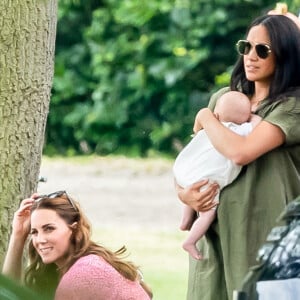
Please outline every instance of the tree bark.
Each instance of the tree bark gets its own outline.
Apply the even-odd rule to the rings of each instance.
[[[20,200],[28,196],[36,190],[41,160],[45,129],[49,106],[54,66],[54,56],[57,14],[57,0],[0,0],[0,85],[0,224],[0,262],[2,262],[7,244],[13,214],[19,204]]]

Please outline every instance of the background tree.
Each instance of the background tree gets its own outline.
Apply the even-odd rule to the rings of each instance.
[[[99,0],[71,1],[59,2],[59,17],[57,39],[56,66],[51,107],[48,121],[46,154],[60,153],[70,155],[80,153],[95,153],[103,155],[111,153],[119,153],[127,155],[147,156],[154,152],[164,153],[174,155],[177,150],[176,146],[184,143],[190,134],[194,117],[198,109],[206,105],[210,95],[215,89],[228,84],[231,70],[237,56],[235,49],[235,42],[243,37],[246,27],[253,18],[275,7],[276,0],[214,0],[130,0],[126,1],[112,0]],[[291,11],[297,14],[300,7],[299,0],[286,1]]]
[[[0,83],[0,182],[0,230],[1,234],[0,243],[0,260],[2,261],[8,238],[12,216],[21,199],[35,191],[39,174],[45,127],[49,104],[52,79],[53,75],[57,6],[56,0],[35,0],[21,1],[1,0],[0,21],[0,66],[1,70]]]
[[[209,96],[216,88],[228,84],[231,67],[236,60],[235,41],[242,37],[250,20],[275,6],[275,1],[218,0],[214,1],[201,0],[197,1],[187,0],[130,0],[126,1],[112,0],[87,0],[85,1],[64,1],[59,3],[59,17],[57,38],[56,67],[51,108],[47,131],[47,145],[44,153],[53,154],[96,153],[100,154],[117,153],[146,156],[154,152],[174,154],[179,140],[182,145],[189,136],[196,111],[207,104]]]

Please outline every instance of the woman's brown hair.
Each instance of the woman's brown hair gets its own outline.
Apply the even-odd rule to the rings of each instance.
[[[126,278],[132,281],[139,280],[142,286],[151,298],[152,293],[146,284],[143,282],[137,267],[134,263],[124,260],[124,256],[126,249],[124,246],[115,252],[112,251],[96,243],[91,240],[91,227],[87,219],[81,209],[79,204],[74,201],[66,192],[62,192],[56,197],[44,196],[36,200],[31,210],[46,209],[54,210],[70,227],[73,232],[71,239],[71,246],[66,258],[64,265],[58,269],[54,263],[45,265],[34,248],[31,239],[29,242],[29,257],[30,263],[25,274],[25,283],[39,292],[45,293],[47,289],[46,294],[53,295],[60,279],[79,258],[90,254],[94,254],[100,256]]]

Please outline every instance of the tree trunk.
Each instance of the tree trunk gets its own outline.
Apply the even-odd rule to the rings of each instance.
[[[57,5],[56,0],[0,0],[0,95],[0,214],[0,262],[2,262],[7,245],[13,213],[18,206],[21,199],[28,196],[36,190],[39,174],[46,122],[48,112],[53,74],[55,41],[57,14]]]

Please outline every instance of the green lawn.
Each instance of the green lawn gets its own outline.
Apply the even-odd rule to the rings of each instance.
[[[123,228],[109,229],[95,228],[93,236],[94,240],[113,250],[116,250],[124,245],[127,247],[129,256],[128,259],[133,261],[140,266],[146,281],[152,288],[154,295],[154,300],[182,300],[186,299],[186,295],[188,268],[188,257],[185,251],[182,251],[181,244],[185,235],[180,232],[174,232],[142,231],[139,229],[131,229]]]

